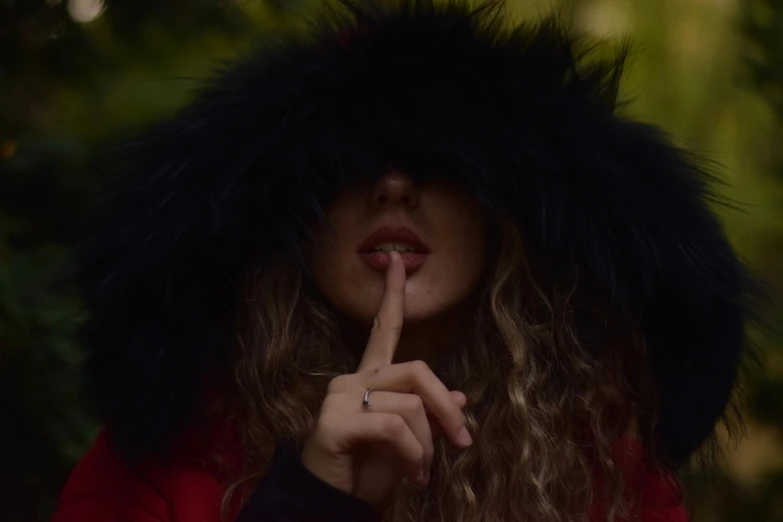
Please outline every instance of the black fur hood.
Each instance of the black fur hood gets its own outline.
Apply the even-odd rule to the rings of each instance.
[[[504,30],[496,9],[411,0],[380,10],[369,2],[326,17],[309,33],[280,40],[221,72],[187,109],[124,146],[110,173],[123,181],[106,201],[85,241],[75,252],[72,271],[92,316],[86,327],[87,379],[101,416],[124,451],[137,455],[164,447],[199,409],[206,375],[226,364],[243,278],[268,253],[287,251],[301,258],[309,216],[318,211],[339,184],[355,172],[378,175],[391,160],[416,167],[435,158],[488,205],[511,215],[535,250],[578,264],[639,318],[659,388],[661,411],[657,434],[672,460],[681,464],[713,430],[727,407],[746,345],[750,277],[735,255],[710,207],[709,174],[694,157],[672,145],[661,130],[616,115],[617,86],[622,60],[606,62],[583,60],[573,39],[552,22]]]

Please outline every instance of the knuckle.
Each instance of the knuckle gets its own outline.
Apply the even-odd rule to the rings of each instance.
[[[406,397],[403,406],[405,410],[409,412],[414,413],[418,412],[424,409],[424,405],[423,401],[419,395],[411,394]]]
[[[384,430],[391,436],[395,438],[401,436],[404,432],[406,428],[406,424],[403,418],[397,415],[391,415],[385,419]]]
[[[331,395],[339,392],[345,388],[347,377],[346,375],[340,375],[340,376],[333,378],[329,383],[327,387],[327,394]]]
[[[415,462],[419,463],[420,464],[424,464],[426,461],[426,455],[425,451],[421,445],[417,445],[417,446],[414,451],[415,451],[414,456]]]
[[[414,377],[422,379],[430,376],[431,372],[429,365],[425,362],[421,360],[410,361],[409,366],[410,370]]]
[[[385,365],[380,365],[371,367],[369,367],[357,373],[367,377],[374,377],[378,375]],[[364,382],[366,381],[361,381]]]

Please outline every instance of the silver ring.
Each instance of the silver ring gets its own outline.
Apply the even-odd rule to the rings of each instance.
[[[372,388],[367,388],[367,389],[364,394],[362,405],[363,410],[368,412],[371,411],[370,394],[373,390]]]

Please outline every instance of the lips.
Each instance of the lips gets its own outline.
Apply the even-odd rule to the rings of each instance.
[[[394,227],[384,226],[379,228],[371,235],[366,239],[362,243],[358,248],[358,252],[363,254],[370,253],[380,245],[387,243],[392,243],[403,244],[410,247],[418,254],[429,254],[430,252],[426,244],[421,240],[417,234],[408,228],[404,227]]]
[[[420,268],[426,261],[430,253],[428,246],[422,241],[416,233],[405,227],[393,227],[385,226],[379,228],[358,247],[357,252],[361,259],[372,269],[383,273],[388,265],[389,259],[388,252],[374,250],[382,245],[391,243],[409,248],[414,251],[400,252],[406,271],[409,275]]]

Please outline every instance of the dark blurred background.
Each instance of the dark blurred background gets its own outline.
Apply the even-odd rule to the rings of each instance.
[[[261,36],[300,25],[300,14],[310,12],[316,2],[305,0],[0,0],[0,456],[0,521],[37,522],[50,520],[59,490],[73,465],[94,437],[97,426],[83,399],[78,374],[80,348],[73,335],[81,316],[78,301],[65,291],[53,291],[50,285],[68,255],[74,229],[94,205],[101,181],[86,163],[96,145],[120,131],[136,128],[167,115],[188,101],[197,79],[207,76],[218,61],[236,56]],[[721,164],[730,187],[721,190],[741,205],[742,212],[721,212],[735,247],[770,285],[776,300],[783,292],[783,0],[508,0],[509,16],[534,19],[557,7],[583,30],[614,45],[631,33],[636,43],[635,57],[628,71],[624,94],[632,100],[626,112],[669,129],[679,143],[711,156]],[[730,452],[717,475],[705,480],[699,472],[691,473],[689,494],[697,511],[697,522],[783,522],[783,342],[768,335],[757,337],[767,351],[764,374],[753,379],[748,407],[752,421],[745,440]],[[771,319],[777,325],[783,317],[779,313]]]

